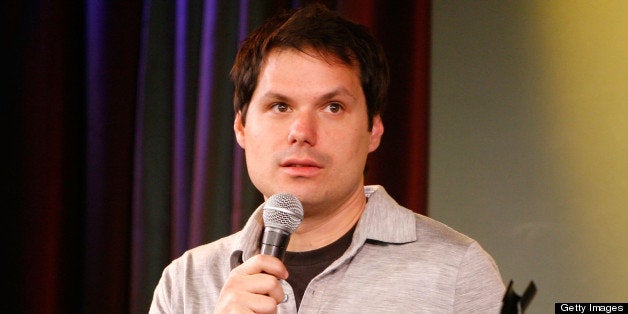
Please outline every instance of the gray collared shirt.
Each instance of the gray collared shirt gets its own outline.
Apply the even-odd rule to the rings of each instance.
[[[366,186],[364,191],[369,200],[354,233],[352,243],[344,254],[310,282],[305,292],[298,313],[499,313],[505,288],[497,267],[490,255],[475,241],[432,219],[415,213],[397,204],[381,186]],[[246,260],[259,252],[259,237],[263,229],[260,206],[254,213],[241,231],[216,241],[189,250],[166,267],[155,290],[150,313],[212,313],[221,289],[231,269],[239,259]],[[281,282],[289,298],[288,302],[279,305],[278,313],[297,313],[292,288],[285,282]]]

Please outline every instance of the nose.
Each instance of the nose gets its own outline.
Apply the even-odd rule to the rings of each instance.
[[[304,145],[302,144],[313,146],[316,144],[317,136],[317,120],[315,114],[308,112],[300,112],[294,114],[294,119],[291,124],[289,133],[288,138],[290,144],[297,145]]]

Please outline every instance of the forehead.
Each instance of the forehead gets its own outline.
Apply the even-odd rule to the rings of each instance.
[[[261,64],[258,79],[258,85],[265,85],[270,80],[279,83],[279,82],[296,84],[300,82],[304,84],[308,83],[327,84],[337,83],[337,81],[342,81],[360,84],[360,72],[358,66],[352,64],[348,64],[332,54],[319,52],[311,49],[303,50],[299,50],[291,48],[285,48],[281,49],[275,48],[268,53]],[[325,83],[325,79],[330,80]]]
[[[364,96],[359,78],[359,71],[355,66],[349,65],[331,56],[318,54],[313,51],[302,51],[294,49],[277,49],[268,54],[262,67],[252,99],[270,99],[293,100],[298,99],[328,99],[343,95],[349,97],[354,101],[363,102]]]
[[[335,67],[338,66],[348,68],[355,70],[359,75],[359,64],[355,58],[344,58],[335,54],[332,52],[321,49],[309,48],[300,49],[289,47],[275,47],[270,50],[264,57],[260,66],[260,72],[264,70],[265,66],[270,62],[275,61],[281,56],[290,55],[303,57],[312,61],[323,62]]]

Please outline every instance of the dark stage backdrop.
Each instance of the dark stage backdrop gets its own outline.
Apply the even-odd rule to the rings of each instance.
[[[2,164],[2,207],[5,211],[5,242],[8,300],[0,305],[3,312],[71,313],[146,313],[162,268],[188,248],[220,238],[238,229],[262,199],[247,179],[242,152],[235,143],[232,130],[232,86],[227,76],[240,40],[275,11],[293,7],[308,1],[199,0],[161,1],[85,1],[41,0],[37,1],[3,1],[3,74],[9,78],[3,85],[1,114],[5,137]],[[381,184],[403,205],[426,215],[428,144],[429,0],[411,1],[339,0],[323,2],[347,17],[369,26],[384,46],[390,60],[392,80],[388,108],[384,115],[385,132],[382,146],[369,158],[367,182]]]

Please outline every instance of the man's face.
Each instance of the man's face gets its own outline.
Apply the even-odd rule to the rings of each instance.
[[[359,70],[355,67],[350,67],[331,58],[324,59],[292,49],[272,51],[263,64],[256,89],[249,104],[244,127],[238,112],[234,124],[237,141],[244,148],[249,175],[254,184],[266,198],[278,192],[292,193],[300,199],[307,213],[308,208],[325,208],[330,209],[341,206],[357,193],[363,194],[363,173],[368,153],[375,150],[378,146],[383,132],[383,126],[379,116],[374,117],[372,131],[368,131],[367,108],[359,77]]]

